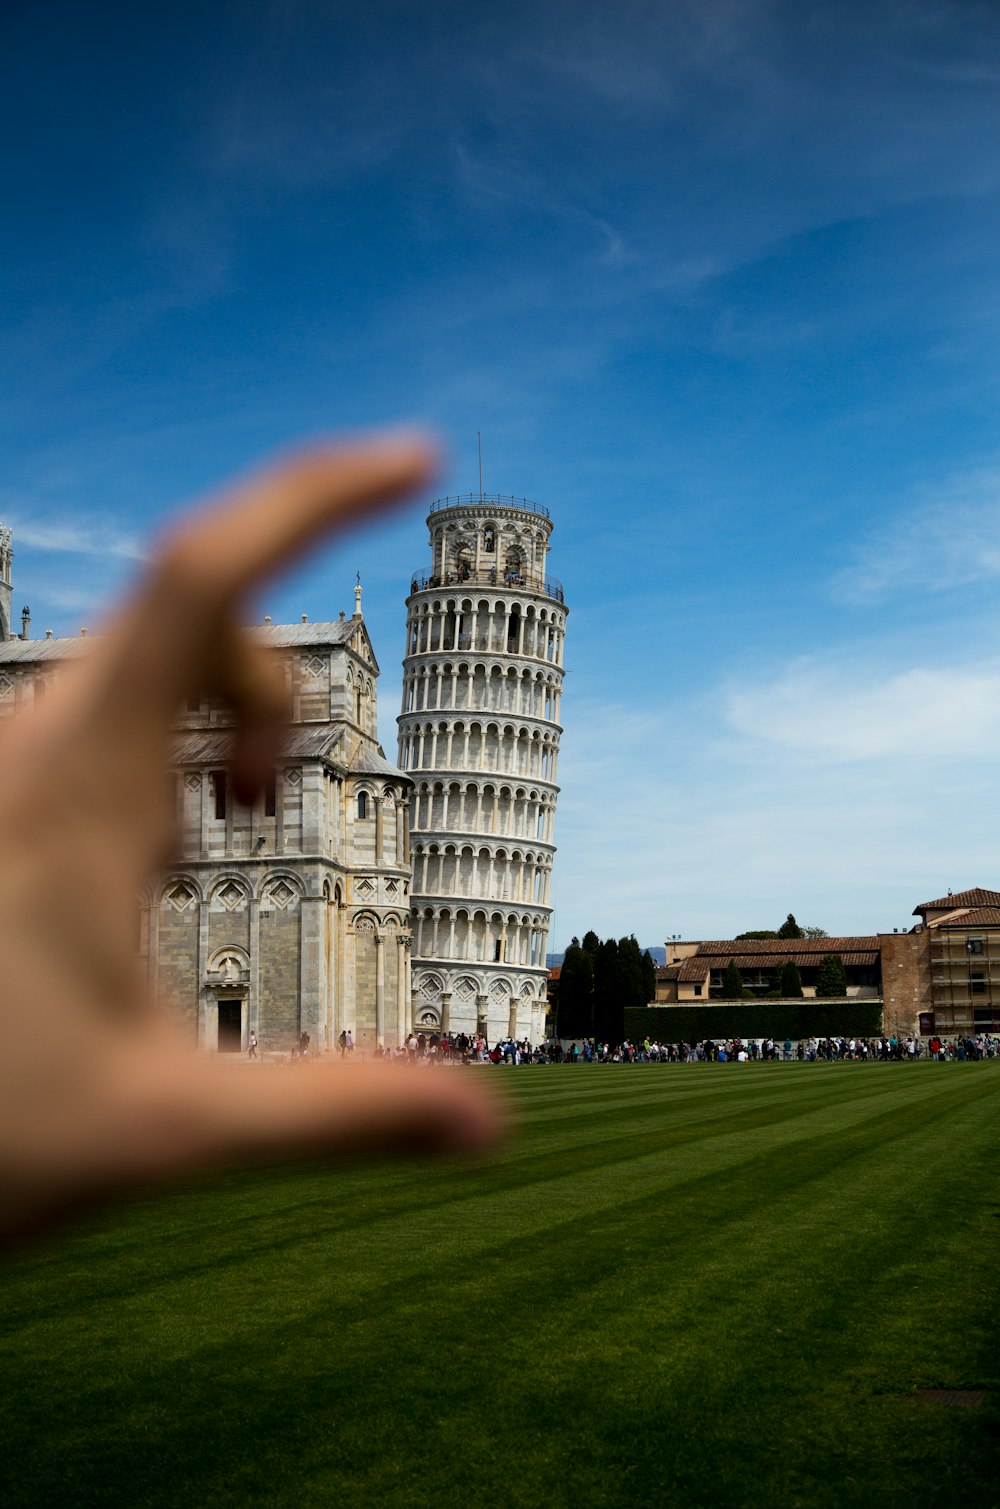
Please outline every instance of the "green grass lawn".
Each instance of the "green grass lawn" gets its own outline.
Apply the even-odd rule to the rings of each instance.
[[[520,1133],[500,1157],[471,1164],[426,1163],[328,1171],[315,1166],[230,1177],[130,1207],[5,1265],[2,1292],[0,1495],[5,1506],[26,1505],[855,1505],[1000,1505],[1000,1383],[996,1315],[1000,1228],[1000,1063],[977,1064],[611,1066],[469,1070],[504,1076],[520,1117]],[[919,1400],[917,1388],[988,1389],[985,1405],[967,1409]]]

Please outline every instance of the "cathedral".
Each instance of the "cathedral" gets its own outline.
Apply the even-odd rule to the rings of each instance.
[[[308,1039],[310,1052],[334,1051],[344,1031],[363,1049],[400,1044],[410,1032],[481,1031],[492,1041],[508,1033],[538,1041],[543,1035],[565,606],[560,585],[544,573],[551,522],[538,504],[481,495],[435,502],[429,516],[433,570],[410,584],[398,768],[387,759],[377,739],[377,662],[362,612],[359,583],[351,618],[248,628],[283,664],[293,719],[275,776],[252,808],[236,800],[226,771],[233,738],[231,713],[220,703],[192,700],[177,712],[171,749],[178,838],[174,862],[140,901],[139,949],[151,989],[187,1022],[199,1046],[209,1051],[245,1052],[252,1031],[264,1053],[287,1054]],[[87,638],[32,638],[28,608],[13,631],[11,532],[0,525],[0,719],[40,701],[67,662],[87,652]]]

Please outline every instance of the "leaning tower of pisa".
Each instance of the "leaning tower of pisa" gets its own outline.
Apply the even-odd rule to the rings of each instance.
[[[413,1025],[419,1030],[483,1031],[491,1043],[508,1033],[537,1042],[544,1034],[548,940],[566,611],[561,584],[545,573],[552,524],[546,509],[526,499],[475,494],[439,499],[430,509],[431,574],[414,578],[408,599],[402,711],[399,722],[399,764],[411,775]]]

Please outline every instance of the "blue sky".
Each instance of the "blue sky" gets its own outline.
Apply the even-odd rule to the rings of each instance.
[[[2,361],[0,519],[15,528],[15,615],[30,602],[35,632],[76,633],[135,572],[146,541],[175,505],[296,437],[415,417],[433,425],[450,448],[439,492],[476,487],[476,430],[483,433],[485,487],[542,501],[556,520],[551,563],[570,604],[553,948],[580,932],[716,938],[785,917],[851,934],[907,924],[914,903],[968,885],[1000,886],[1000,830],[995,793],[1000,747],[1000,10],[973,0],[699,0],[695,3],[331,3],[5,6],[0,23]],[[337,616],[359,568],[380,665],[383,743],[394,752],[407,580],[428,561],[423,506],[321,555],[262,595],[274,620]]]

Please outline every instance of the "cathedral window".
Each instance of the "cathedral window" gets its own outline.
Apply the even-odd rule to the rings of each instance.
[[[484,553],[495,554],[496,546],[496,533],[493,526],[487,526],[484,531],[483,540]]]
[[[363,819],[367,818],[368,812],[368,800],[367,793],[363,791],[358,794],[357,803],[357,815],[359,819]]]
[[[270,817],[276,816],[276,776],[272,773],[265,782],[264,789],[264,815]]]
[[[213,775],[214,795],[214,814],[216,819],[225,819],[227,810],[227,776],[225,771],[214,771]]]

